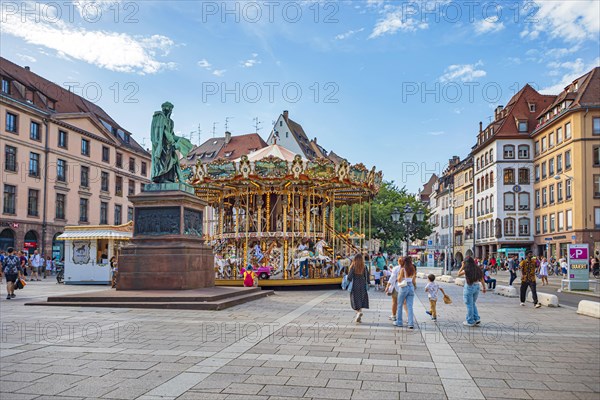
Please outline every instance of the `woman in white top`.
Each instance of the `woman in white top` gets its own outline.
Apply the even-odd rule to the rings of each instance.
[[[549,265],[547,260],[544,256],[542,258],[539,269],[539,274],[542,282],[542,286],[548,285],[548,265]]]

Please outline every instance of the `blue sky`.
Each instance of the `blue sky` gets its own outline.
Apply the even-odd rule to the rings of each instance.
[[[557,93],[568,83],[600,63],[600,2],[596,0],[582,1],[505,2],[397,1],[262,1],[222,2],[82,1],[71,3],[2,2],[1,55],[19,64],[30,66],[33,71],[99,104],[138,140],[149,146],[149,128],[152,114],[167,99],[175,105],[173,117],[178,131],[187,136],[201,127],[201,141],[212,137],[214,122],[217,135],[223,135],[226,117],[233,135],[254,132],[254,117],[261,121],[259,133],[266,139],[273,122],[283,110],[289,110],[291,118],[302,124],[310,138],[317,137],[321,145],[351,160],[382,169],[385,177],[415,192],[429,178],[428,173],[442,170],[452,155],[466,156],[475,142],[479,121],[488,122],[496,106],[505,102],[527,82],[545,93]]]

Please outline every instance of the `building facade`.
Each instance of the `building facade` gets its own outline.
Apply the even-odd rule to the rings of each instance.
[[[66,225],[85,225],[122,224],[133,218],[133,208],[127,196],[140,192],[144,184],[149,183],[151,156],[132,137],[101,108],[32,72],[28,67],[21,67],[3,58],[0,62],[1,89],[0,94],[0,130],[2,158],[2,211],[0,225],[0,248],[13,247],[30,251],[38,248],[44,254],[62,258],[62,242],[56,240]]]
[[[453,240],[454,245],[453,250],[454,258],[460,264],[466,256],[473,256],[474,240],[474,231],[473,227],[474,223],[473,190],[473,156],[469,156],[457,164],[451,173],[454,175],[453,195],[452,195],[454,207],[452,214],[454,215]]]
[[[538,119],[538,125],[531,135],[534,145],[534,198],[535,250],[537,254],[558,258],[566,256],[568,243],[588,243],[591,249],[600,252],[600,70],[598,67],[574,81],[561,93],[556,97],[550,106],[542,111]]]

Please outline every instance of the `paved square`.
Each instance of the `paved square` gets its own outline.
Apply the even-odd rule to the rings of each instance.
[[[48,282],[33,282],[13,300],[0,302],[0,399],[291,399],[295,398],[332,399],[600,399],[600,320],[577,315],[572,308],[546,308],[520,307],[518,301],[487,293],[478,302],[483,326],[469,329],[462,326],[465,310],[462,300],[462,288],[449,284],[441,284],[453,298],[454,305],[438,304],[439,322],[434,325],[425,313],[424,281],[419,280],[414,310],[419,327],[413,331],[394,328],[389,321],[391,300],[381,292],[370,291],[371,309],[366,311],[361,325],[354,325],[347,292],[339,290],[317,291],[282,291],[273,296],[218,312],[210,311],[26,307],[23,302],[52,295],[100,290],[105,288],[61,286]]]

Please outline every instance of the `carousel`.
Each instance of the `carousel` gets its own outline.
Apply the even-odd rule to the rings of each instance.
[[[204,237],[215,253],[216,285],[242,285],[242,273],[250,265],[259,278],[259,286],[315,285],[340,283],[344,270],[350,263],[350,257],[364,249],[366,237],[365,233],[370,231],[370,202],[381,186],[382,173],[367,169],[363,164],[351,165],[344,161],[336,165],[328,159],[307,160],[276,143],[235,160],[220,159],[204,164],[200,161],[185,170],[188,180],[198,197],[206,201],[213,215],[206,220]]]

